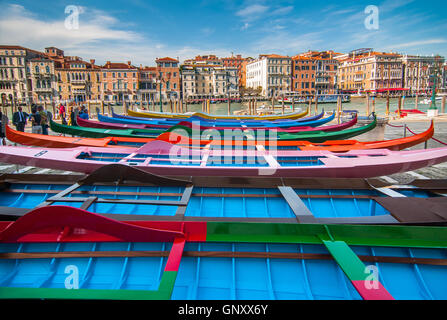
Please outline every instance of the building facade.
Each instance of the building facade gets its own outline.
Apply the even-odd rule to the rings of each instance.
[[[345,92],[369,92],[373,95],[383,95],[391,93],[402,93],[406,91],[403,87],[403,69],[401,55],[393,53],[376,52],[370,50],[363,52],[353,52],[347,55],[337,57],[340,63],[338,70],[338,85],[340,89]]]
[[[302,55],[299,55],[292,58],[292,89],[297,95],[302,96],[314,96],[316,91],[315,86],[316,70],[317,64],[316,60]]]
[[[138,94],[139,100],[149,103],[150,102],[158,102],[159,100],[166,101],[179,99],[181,95],[181,78],[178,60],[167,57],[156,60],[157,67],[140,67],[139,74],[139,87]]]
[[[256,59],[247,64],[247,88],[254,88],[252,89],[262,88],[262,96],[267,97],[280,96],[282,93],[289,92],[292,86],[292,61],[291,57],[272,54],[273,55],[261,55]]]
[[[31,78],[31,70],[28,66],[28,63],[31,59],[44,57],[43,53],[19,46],[9,45],[0,45],[0,102],[4,105],[23,105],[32,102],[33,96],[33,90]]]
[[[445,59],[439,56],[413,56],[406,55],[402,56],[403,72],[403,86],[408,89],[410,94],[428,94],[432,89],[433,81],[432,77],[436,69],[438,72],[438,81],[437,79],[438,88],[442,88],[443,84],[443,66]]]
[[[32,102],[37,103],[52,102],[59,98],[57,90],[57,80],[55,74],[55,62],[47,58],[35,58],[28,61],[27,66],[27,71],[29,71],[29,81],[31,85],[32,91]]]
[[[114,63],[107,61],[105,65],[100,68],[100,71],[102,75],[102,95],[105,102],[119,103],[123,103],[124,101],[133,102],[138,100],[137,96],[139,80],[139,69],[131,64],[131,60],[126,63]]]
[[[224,63],[220,59],[213,55],[207,56],[198,56],[193,59],[187,60],[184,63],[181,67],[182,87],[182,93],[183,99],[189,100],[192,99],[214,99],[235,98],[239,97],[239,68],[236,66],[224,66]]]

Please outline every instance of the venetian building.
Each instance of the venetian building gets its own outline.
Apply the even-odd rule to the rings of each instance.
[[[376,95],[380,96],[389,94],[392,95],[398,95],[407,91],[403,87],[403,72],[401,55],[394,53],[376,52],[371,49],[366,49],[352,51],[348,54],[335,57],[340,63],[338,70],[338,82],[339,88],[343,91],[352,93],[365,91],[372,95]]]
[[[437,88],[441,88],[442,84],[443,75],[442,71],[445,60],[443,57],[437,56],[417,56],[406,55],[402,56],[403,70],[403,81],[405,88],[408,88],[411,95],[416,94],[427,94],[431,92],[433,83],[432,77],[437,69],[438,74]]]
[[[28,61],[27,66],[27,73],[30,75],[29,80],[31,84],[32,92],[32,102],[39,104],[48,103],[52,103],[59,98],[57,90],[57,80],[55,74],[55,62],[47,58],[35,58]]]
[[[104,65],[100,69],[102,77],[102,86],[101,90],[105,102],[123,103],[124,101],[133,102],[138,100],[137,96],[139,80],[139,69],[131,64],[131,60],[126,63],[113,63],[109,61]]]
[[[292,84],[292,61],[291,57],[273,54],[269,55],[261,55],[256,59],[248,63],[246,72],[247,78],[247,87],[255,89],[262,87],[262,95],[269,98],[272,97],[278,97],[285,93],[290,92]]]
[[[13,106],[29,104],[32,100],[32,86],[30,78],[31,76],[30,70],[27,70],[27,62],[34,58],[42,57],[43,53],[19,46],[9,45],[0,45],[0,101],[4,106],[9,105],[15,105]]]

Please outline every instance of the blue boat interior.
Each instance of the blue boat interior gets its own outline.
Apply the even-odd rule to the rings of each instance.
[[[182,259],[171,299],[188,300],[245,300],[297,299],[312,300],[337,299],[360,300],[360,296],[344,273],[333,259],[268,258],[195,256],[186,254]],[[159,255],[152,257],[89,257],[18,259],[0,259],[0,287],[40,288],[64,288],[68,276],[76,269],[78,276],[78,287],[84,289],[104,289],[157,290],[168,257]],[[445,277],[447,266],[423,264],[378,262],[374,263],[365,262],[365,265],[374,265],[378,270],[378,279],[387,289],[394,298],[403,300],[422,299],[447,299],[447,277]],[[169,252],[171,243],[30,243],[10,244],[0,243],[0,253],[40,253],[124,251],[156,251]],[[295,244],[234,243],[209,243],[187,243],[184,252],[225,252],[229,253],[242,252],[329,254],[324,245]],[[384,247],[350,246],[358,256],[447,259],[447,249],[431,249]]]
[[[50,205],[66,205],[80,208],[87,196],[94,196],[107,201],[94,201],[87,210],[101,214],[122,214],[137,215],[174,216],[179,206],[184,205],[180,203],[185,190],[185,186],[135,186],[113,185],[82,185]],[[192,217],[262,218],[294,218],[295,214],[288,202],[277,188],[195,187],[192,190],[191,196],[186,204],[185,217]],[[385,208],[375,201],[373,197],[388,197],[375,189],[301,189],[295,188],[295,192],[310,212],[317,218],[335,218],[381,216],[390,214]],[[0,193],[0,206],[32,209],[70,186],[62,184],[28,184],[12,183],[9,188]],[[402,194],[409,197],[427,198],[437,196],[428,191],[416,189],[410,190],[396,190]],[[128,203],[114,203],[113,200],[129,200]],[[162,205],[156,201],[166,201]],[[142,200],[150,203],[141,203]]]

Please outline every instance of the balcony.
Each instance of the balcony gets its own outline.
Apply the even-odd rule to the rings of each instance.
[[[37,92],[52,92],[53,90],[53,88],[49,88],[48,87],[44,88],[34,88],[34,91]]]
[[[317,85],[320,84],[327,84],[331,83],[329,81],[329,79],[321,78],[317,78],[315,81],[315,82]]]

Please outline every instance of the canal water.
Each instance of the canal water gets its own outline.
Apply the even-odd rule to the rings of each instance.
[[[360,115],[366,115],[367,109],[366,102],[366,98],[353,98],[349,103],[343,103],[343,110],[358,110]],[[210,104],[211,114],[222,115],[228,115],[228,104],[225,103]],[[378,116],[385,116],[386,110],[386,98],[375,98],[375,110]],[[231,114],[237,111],[248,110],[248,103],[231,103]],[[318,104],[318,110],[320,113],[323,109],[329,112],[337,109],[336,103],[326,103],[324,104]],[[403,103],[402,109],[416,109],[415,98],[406,98]],[[390,114],[394,114],[398,107],[398,98],[390,98]],[[202,104],[188,104],[188,112],[202,112]],[[429,104],[422,104],[423,98],[419,98],[418,109],[424,112],[429,108]],[[257,101],[257,107],[259,108],[264,105],[267,108],[271,110],[271,101]],[[308,107],[308,104],[295,104],[295,111],[303,110]],[[123,106],[113,106],[116,113],[124,113]],[[151,104],[149,107],[149,111],[160,111],[160,106],[156,103],[155,108]],[[279,103],[275,103],[275,107],[276,113],[281,113],[282,109],[282,105]],[[171,108],[170,105],[163,105],[163,112],[171,112]],[[285,105],[285,112],[287,113],[292,112],[290,105]],[[315,113],[315,105],[313,103],[311,113]],[[370,114],[372,111],[372,100],[370,100]],[[442,106],[437,102],[438,110]],[[105,111],[107,114],[107,107]]]

